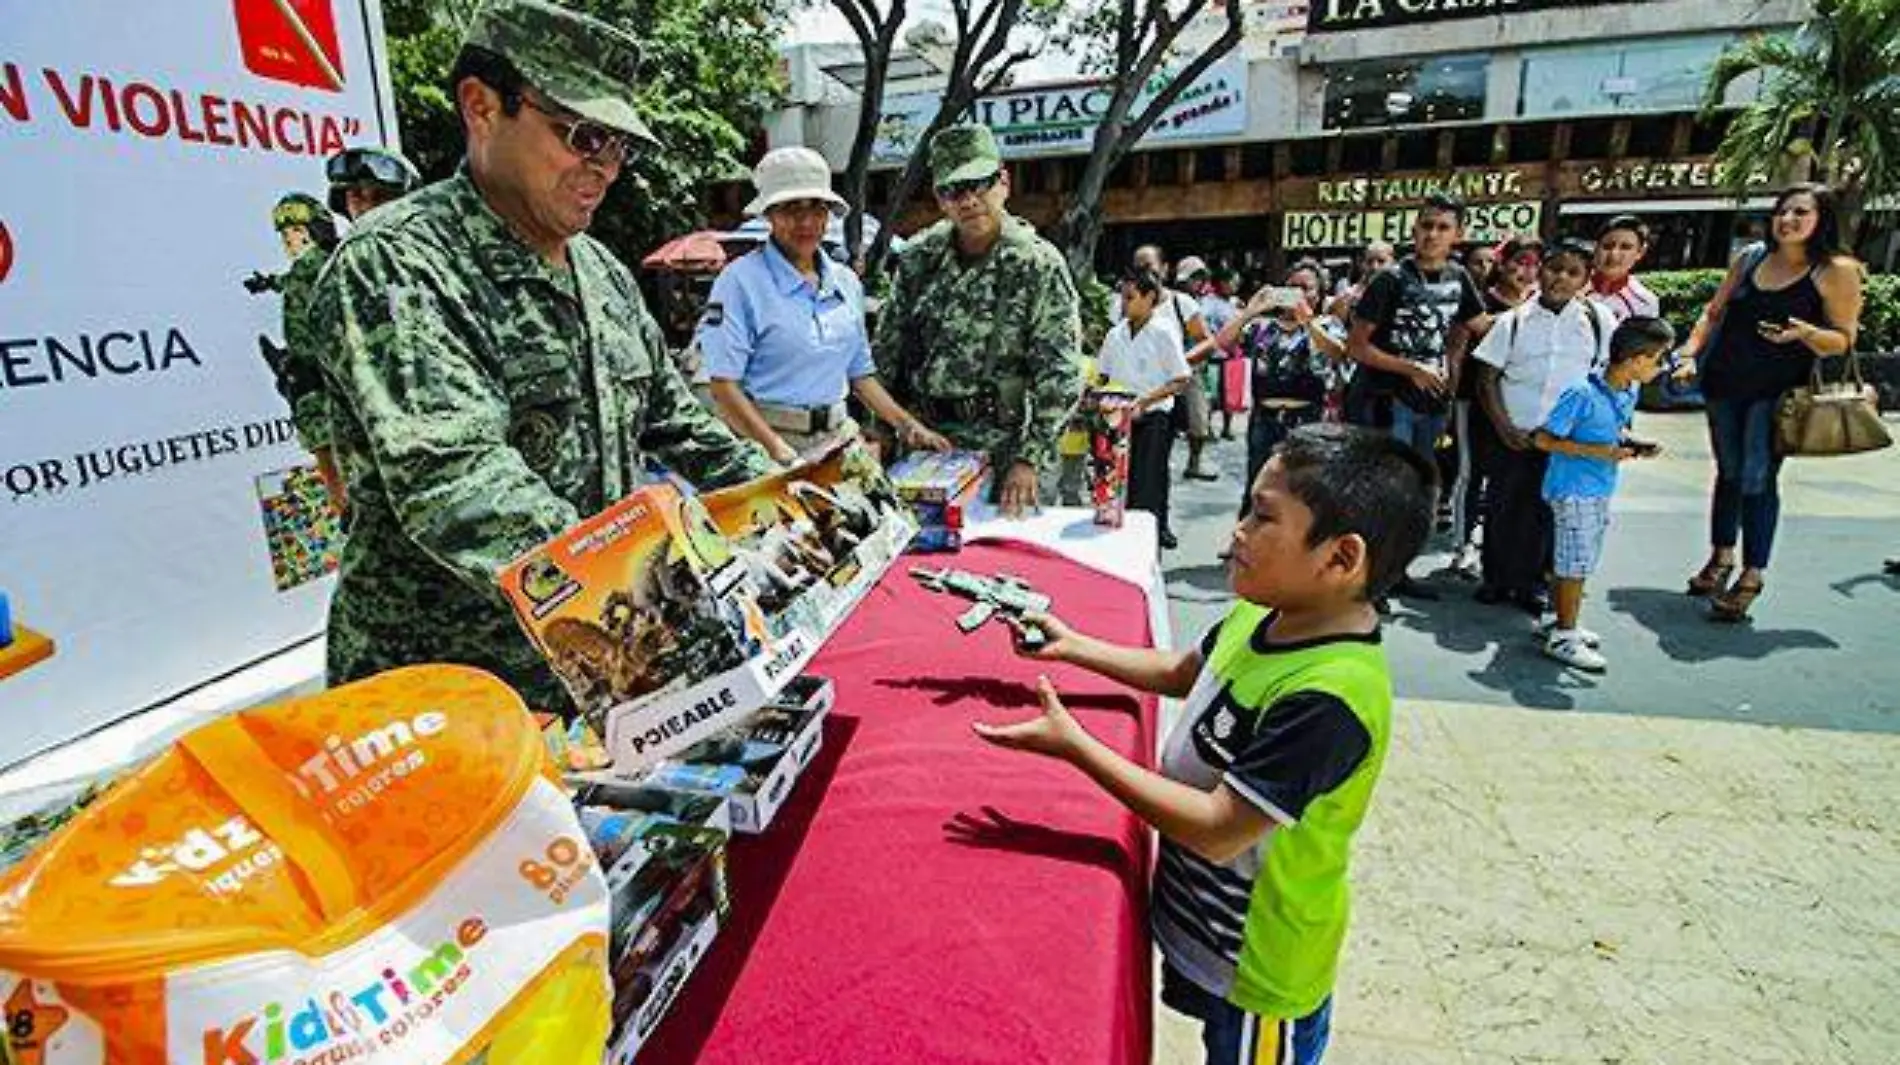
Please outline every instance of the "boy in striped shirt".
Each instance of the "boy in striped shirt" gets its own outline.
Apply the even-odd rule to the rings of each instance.
[[[1390,729],[1391,685],[1374,600],[1399,579],[1431,531],[1436,471],[1418,452],[1383,434],[1336,424],[1294,430],[1254,481],[1252,509],[1232,534],[1230,580],[1239,602],[1196,648],[1180,652],[1114,646],[1077,632],[1051,616],[1024,618],[1047,639],[1025,656],[1076,664],[1135,687],[1185,699],[1184,713],[1155,773],[1101,745],[1070,715],[1045,677],[1041,683],[1043,713],[1027,722],[973,726],[990,743],[1068,760],[1162,835],[1152,921],[1165,961],[1163,1001],[1203,1022],[1203,1042],[1210,1064],[1318,1065],[1329,1038],[1332,990],[1347,924],[1349,851],[1380,774]]]

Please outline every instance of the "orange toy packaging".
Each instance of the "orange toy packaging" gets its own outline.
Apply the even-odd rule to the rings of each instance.
[[[396,671],[310,698],[244,711],[202,726],[115,784],[0,879],[0,1000],[6,1003],[10,1060],[31,1065],[312,1065],[353,1062],[393,1065],[593,1065],[601,1060],[609,1025],[608,900],[604,880],[569,800],[553,780],[540,733],[515,694],[486,673],[461,667],[427,666]]]

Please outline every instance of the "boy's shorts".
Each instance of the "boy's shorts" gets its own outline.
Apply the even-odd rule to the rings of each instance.
[[[1593,573],[1600,561],[1610,519],[1610,497],[1560,497],[1549,500],[1554,519],[1554,571],[1557,578],[1567,580],[1583,580]]]
[[[1254,1014],[1213,995],[1170,966],[1164,966],[1162,1000],[1168,1006],[1203,1023],[1202,1039],[1208,1065],[1319,1065],[1330,1038],[1331,997],[1309,1016],[1295,1020],[1273,1019]]]

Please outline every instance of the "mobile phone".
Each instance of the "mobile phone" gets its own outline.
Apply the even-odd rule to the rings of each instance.
[[[1625,446],[1629,447],[1637,455],[1641,457],[1652,457],[1660,453],[1662,447],[1658,443],[1647,441],[1631,439],[1625,441]]]
[[[1298,306],[1305,298],[1305,292],[1298,287],[1284,286],[1266,286],[1263,290],[1266,307],[1273,309],[1288,309]]]
[[[1778,333],[1787,327],[1786,321],[1774,321],[1764,320],[1757,323],[1758,332],[1767,333]]]

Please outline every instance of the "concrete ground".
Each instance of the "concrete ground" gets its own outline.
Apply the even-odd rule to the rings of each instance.
[[[1472,603],[1468,585],[1439,573],[1440,601],[1403,603],[1386,631],[1399,699],[1387,773],[1356,852],[1354,926],[1343,964],[1329,1065],[1538,1062],[1683,1064],[1756,1062],[1884,1065],[1900,1056],[1900,744],[1900,655],[1892,651],[1900,582],[1880,575],[1881,558],[1900,553],[1900,449],[1847,459],[1793,460],[1784,472],[1782,537],[1752,624],[1716,627],[1680,588],[1706,554],[1706,493],[1711,465],[1699,415],[1640,415],[1639,431],[1666,444],[1663,459],[1628,466],[1603,569],[1591,586],[1584,622],[1603,634],[1611,672],[1598,678],[1565,670],[1538,655],[1524,616]],[[1218,446],[1221,482],[1176,486],[1178,550],[1166,559],[1177,640],[1195,639],[1230,603],[1216,559],[1238,505],[1243,443]],[[1160,1007],[1157,1063],[1199,1062],[1197,1030]],[[1444,566],[1442,552],[1414,567],[1422,575]]]

